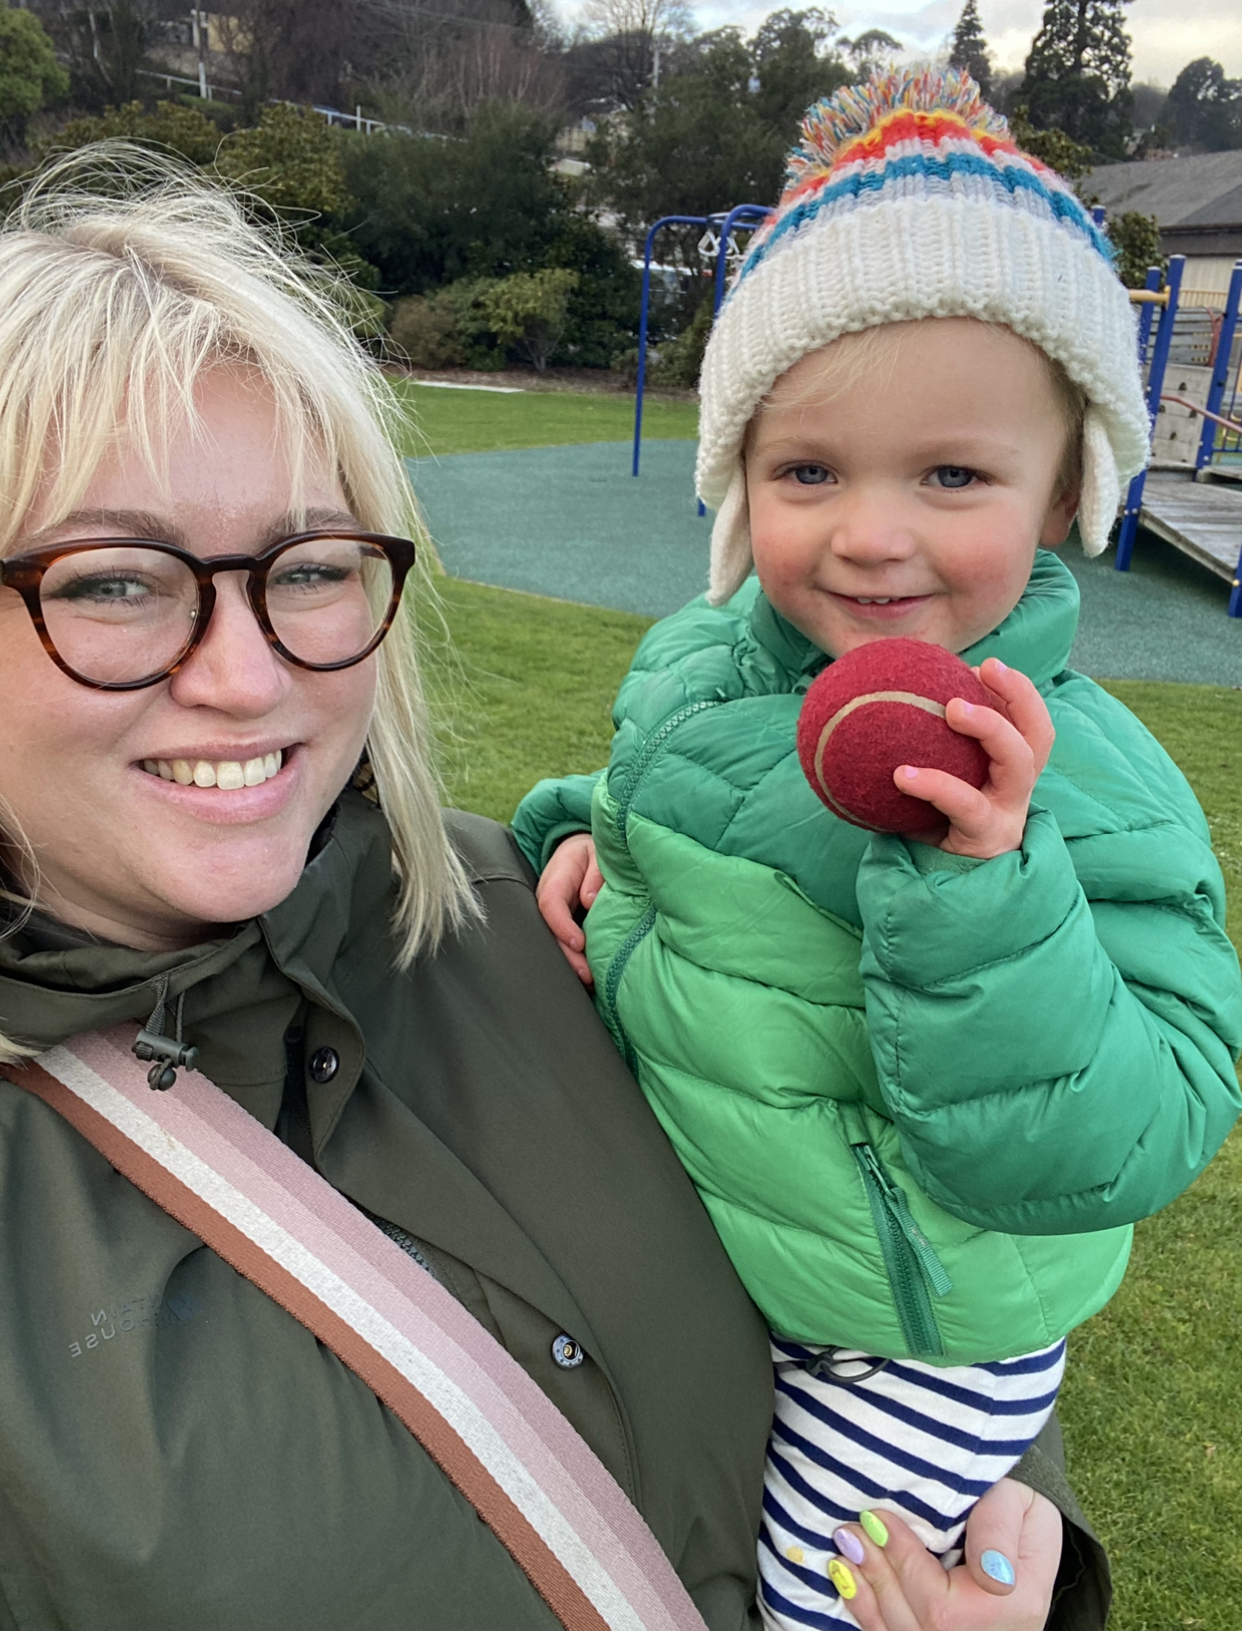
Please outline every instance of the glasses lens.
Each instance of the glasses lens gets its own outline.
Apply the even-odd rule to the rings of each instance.
[[[294,544],[272,561],[267,575],[266,604],[271,626],[288,652],[301,661],[322,666],[345,662],[365,651],[384,622],[392,595],[394,575],[386,554],[378,546],[358,538],[326,536]]]
[[[57,651],[68,666],[87,679],[106,684],[136,682],[162,672],[177,661],[189,641],[198,609],[198,588],[192,572],[174,556],[138,545],[117,545],[65,556],[44,572],[40,599],[45,626]]]

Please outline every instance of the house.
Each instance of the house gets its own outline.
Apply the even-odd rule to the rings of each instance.
[[[1156,217],[1161,230],[1161,247],[1164,255],[1186,255],[1182,303],[1223,307],[1233,265],[1242,255],[1242,150],[1222,152],[1104,165],[1093,170],[1078,184],[1083,197],[1094,197],[1111,215],[1134,211]]]

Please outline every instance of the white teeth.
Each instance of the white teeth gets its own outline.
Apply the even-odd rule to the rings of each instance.
[[[859,604],[868,605],[874,604],[879,605],[887,605],[894,599],[899,597],[859,597],[854,597]]]
[[[256,756],[244,761],[233,760],[216,762],[178,758],[170,760],[142,760],[143,769],[152,775],[186,786],[193,785],[203,788],[217,788],[227,791],[258,786],[279,773],[283,764],[283,752],[279,750],[262,756]]]

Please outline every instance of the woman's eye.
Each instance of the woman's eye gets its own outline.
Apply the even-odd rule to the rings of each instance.
[[[946,489],[960,489],[969,486],[975,478],[975,472],[964,467],[948,466],[939,466],[933,474],[938,485]]]
[[[809,485],[816,485],[824,483],[830,479],[830,474],[826,467],[816,464],[807,464],[793,467],[791,473],[800,484]]]

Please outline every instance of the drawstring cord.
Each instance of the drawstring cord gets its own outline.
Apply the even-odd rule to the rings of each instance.
[[[165,973],[155,984],[157,1001],[152,1014],[134,1042],[132,1050],[136,1057],[143,1062],[154,1061],[148,1073],[148,1083],[153,1090],[166,1091],[175,1085],[177,1068],[196,1070],[199,1056],[198,1049],[183,1043],[184,990],[177,996],[175,1011],[175,1040],[163,1035],[168,995],[169,977]]]

